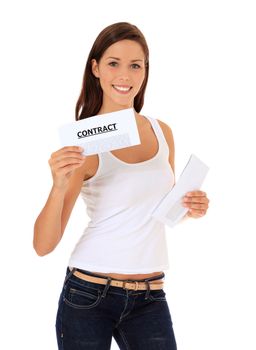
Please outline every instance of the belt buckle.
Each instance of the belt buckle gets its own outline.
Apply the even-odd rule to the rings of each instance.
[[[123,281],[123,285],[122,288],[125,289],[126,287],[125,288],[126,283],[134,283],[135,284],[135,288],[129,288],[136,291],[137,291],[139,286],[139,282],[137,281],[125,280],[127,281]]]

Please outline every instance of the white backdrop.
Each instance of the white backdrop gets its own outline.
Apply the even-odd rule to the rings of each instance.
[[[211,167],[203,188],[211,200],[208,215],[200,220],[190,220],[174,229],[166,228],[171,269],[166,272],[165,287],[179,350],[256,350],[255,315],[256,311],[255,260],[255,135],[253,124],[256,115],[255,100],[256,87],[255,14],[252,1],[198,0],[143,2],[132,0],[125,2],[113,1],[13,1],[0,1],[1,63],[0,67],[1,119],[1,267],[1,349],[57,349],[54,326],[58,300],[69,255],[88,221],[82,201],[79,197],[62,241],[53,253],[43,258],[38,257],[32,248],[33,224],[47,198],[51,185],[51,176],[48,161],[51,153],[60,147],[57,132],[58,125],[74,120],[74,107],[80,91],[85,63],[92,44],[99,32],[106,26],[115,22],[128,21],[138,26],[146,36],[150,50],[150,76],[143,113],[164,121],[172,127],[176,146],[176,178],[180,174],[190,154],[194,153]],[[113,339],[112,349],[118,349]]]

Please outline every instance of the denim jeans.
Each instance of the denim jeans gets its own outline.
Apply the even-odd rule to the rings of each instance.
[[[108,285],[112,279],[109,277],[106,285],[85,281],[73,275],[74,269],[72,271],[68,268],[62,291],[59,300],[56,322],[56,330],[58,346],[58,350],[110,350],[113,336],[121,350],[177,350],[176,343],[172,325],[172,321],[164,290],[130,290]],[[150,278],[142,281],[150,281],[159,279],[164,277],[164,273]],[[97,276],[93,272],[75,269],[92,276]]]

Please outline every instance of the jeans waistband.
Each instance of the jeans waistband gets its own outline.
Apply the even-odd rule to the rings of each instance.
[[[90,271],[85,270],[73,267],[73,268],[68,267],[64,283],[64,288],[66,288],[66,284],[75,271],[79,271],[84,274],[94,277],[106,278],[108,283],[104,286],[104,290],[102,296],[104,299],[110,286],[112,280],[116,280],[115,279],[106,275],[99,275]],[[147,287],[146,290],[146,294],[145,299],[149,299],[150,289],[150,282],[156,280],[163,278],[165,276],[164,272],[159,275],[155,276],[144,279],[134,279],[118,280],[121,281],[127,281],[134,282],[136,281],[141,282],[145,282]],[[126,288],[126,292],[128,292]]]
[[[140,282],[147,281],[152,281],[164,278],[166,274],[162,273],[161,274],[151,277],[143,279],[132,279],[128,278],[125,280],[134,281],[142,281]],[[90,271],[77,268],[75,268],[76,270],[81,272],[81,273],[96,277],[104,278],[108,279],[109,277],[109,276],[102,274],[104,275],[100,275]],[[117,280],[122,281],[122,279],[119,279],[111,277],[112,280]],[[69,269],[70,271],[70,266]]]

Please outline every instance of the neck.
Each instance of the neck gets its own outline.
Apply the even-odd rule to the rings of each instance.
[[[121,105],[113,103],[107,103],[109,102],[105,100],[104,102],[104,99],[101,107],[98,113],[98,115],[108,113],[114,112],[125,109],[132,108],[133,108],[133,102],[129,104],[125,105]]]

